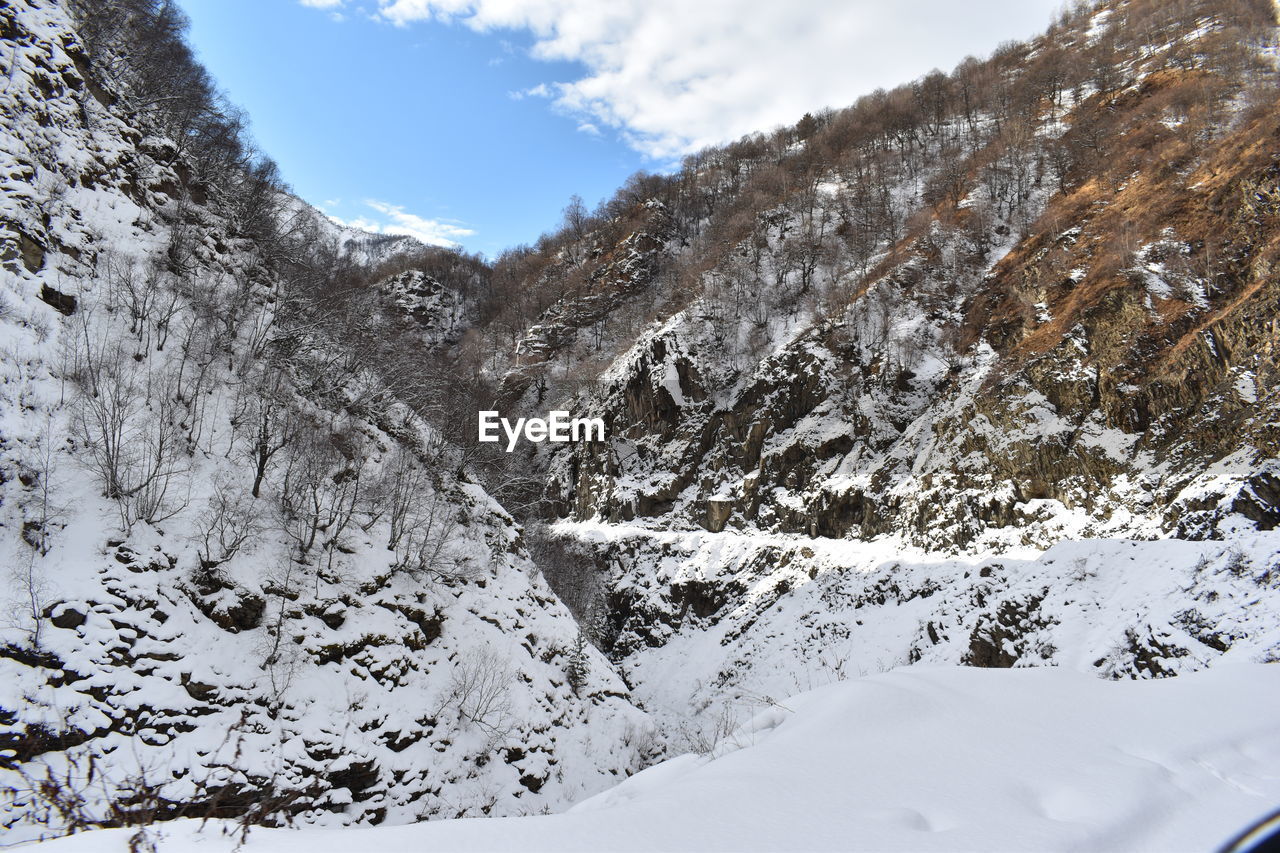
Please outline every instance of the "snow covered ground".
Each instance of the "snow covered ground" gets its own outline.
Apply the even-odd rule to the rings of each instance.
[[[1224,666],[1171,679],[1113,682],[1058,668],[997,670],[917,666],[825,686],[770,706],[705,756],[687,755],[663,762],[559,815],[442,821],[390,828],[319,830],[253,830],[243,850],[321,853],[330,851],[507,850],[1213,850],[1280,801],[1280,666],[1253,664]],[[153,828],[161,853],[230,851],[235,845],[219,825],[186,821]],[[49,853],[125,850],[130,831],[112,829],[51,842]]]
[[[1115,540],[1064,541],[1043,552],[1028,548],[975,556],[950,556],[914,549],[889,537],[869,542],[765,534],[653,531],[639,524],[562,523],[558,530],[598,549],[615,573],[608,582],[619,613],[628,614],[618,623],[612,652],[638,703],[654,717],[675,747],[697,748],[759,712],[766,697],[784,697],[840,681],[912,664],[1005,667],[1061,667],[1107,679],[1151,679],[1226,665],[1280,661],[1280,532],[1262,532],[1211,542]]]

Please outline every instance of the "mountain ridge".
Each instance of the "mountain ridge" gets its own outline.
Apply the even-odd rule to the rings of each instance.
[[[149,0],[21,0],[0,10],[6,77],[0,195],[4,381],[0,388],[0,516],[13,614],[0,642],[3,824],[16,838],[209,815],[251,825],[387,823],[556,811],[669,755],[717,751],[743,711],[813,687],[922,663],[998,669],[1056,665],[1120,681],[1169,677],[1220,665],[1273,663],[1280,652],[1280,396],[1276,361],[1280,208],[1275,18],[1270,4],[1230,0],[1115,0],[1067,9],[1041,37],[774,131],[694,154],[672,175],[636,175],[593,213],[571,201],[560,229],[493,260],[343,228],[289,194],[184,43],[175,7]],[[607,441],[504,449],[477,441],[476,411],[542,417],[550,407],[606,419]]]

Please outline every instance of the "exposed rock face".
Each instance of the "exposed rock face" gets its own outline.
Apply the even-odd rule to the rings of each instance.
[[[1083,96],[1061,110],[1043,109],[1034,120],[1046,142],[1037,157],[1081,145],[1083,136],[1116,157],[1085,160],[1055,189],[1043,173],[1028,196],[1029,214],[976,237],[971,227],[986,190],[970,183],[954,203],[917,204],[914,214],[926,222],[889,249],[879,268],[839,311],[781,324],[755,320],[768,336],[762,356],[735,347],[736,322],[708,295],[645,336],[604,375],[601,410],[609,422],[610,443],[575,447],[554,464],[551,494],[565,515],[614,521],[646,517],[671,528],[756,529],[838,538],[899,534],[916,543],[944,549],[1054,541],[1064,535],[1126,534],[1213,538],[1240,525],[1268,531],[1280,521],[1276,473],[1280,468],[1280,276],[1280,168],[1274,160],[1280,113],[1271,107],[1227,114],[1209,141],[1190,149],[1173,121],[1151,128],[1152,118],[1198,74],[1164,64],[1156,51],[1122,89]],[[708,276],[739,276],[742,251],[724,256]],[[807,212],[785,208],[772,216],[799,228]],[[792,236],[767,245],[781,265]],[[835,176],[828,204],[848,203]]]
[[[65,294],[47,285],[42,285],[39,296],[41,300],[65,316],[69,316],[74,313],[77,307],[77,301],[75,297],[69,294]]]
[[[395,307],[414,319],[420,326],[428,343],[435,345],[455,343],[464,330],[468,318],[468,307],[462,296],[421,270],[409,269],[379,282],[378,288],[389,299]]]
[[[544,313],[535,324],[526,331],[515,348],[518,364],[535,364],[548,360],[592,325],[605,319],[629,297],[650,285],[657,269],[656,258],[671,237],[669,217],[660,202],[650,202],[635,212],[633,226],[619,242],[611,246],[591,246],[587,262],[570,266],[559,265],[546,273],[547,280],[570,279],[570,290]]]

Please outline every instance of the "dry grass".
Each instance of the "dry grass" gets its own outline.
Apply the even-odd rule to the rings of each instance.
[[[1210,330],[1262,299],[1274,301],[1274,287],[1261,272],[1274,266],[1280,231],[1263,223],[1240,221],[1246,192],[1274,167],[1280,118],[1274,110],[1260,112],[1196,151],[1196,139],[1210,136],[1216,116],[1211,104],[1222,101],[1221,83],[1200,70],[1153,73],[1140,88],[1110,97],[1096,97],[1081,108],[1065,140],[1069,145],[1089,134],[1100,155],[1084,165],[1089,179],[1053,199],[1028,236],[996,267],[988,291],[972,301],[965,329],[968,343],[984,335],[1005,354],[1007,370],[1056,348],[1078,323],[1091,332],[1091,357],[1110,369],[1136,376],[1177,373],[1180,356]],[[1187,267],[1212,280],[1216,291],[1208,312],[1181,298],[1158,299],[1147,309],[1142,281],[1134,272],[1136,250],[1168,235],[1191,246]],[[1043,299],[1053,319],[1039,326],[1027,320],[1025,304]],[[1068,245],[1058,239],[1062,223],[1079,226],[1080,234]],[[1075,281],[1067,277],[1068,267],[1083,268],[1084,276]],[[1174,130],[1161,123],[1162,117],[1183,122]]]

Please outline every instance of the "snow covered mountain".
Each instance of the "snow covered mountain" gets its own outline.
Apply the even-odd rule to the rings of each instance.
[[[1278,176],[1274,155],[1274,26],[1256,25],[1231,5],[1130,3],[1075,14],[1034,43],[866,102],[764,155],[718,150],[685,167],[668,208],[691,208],[707,193],[730,195],[707,220],[686,212],[688,237],[673,240],[649,263],[654,290],[678,280],[688,303],[645,331],[601,374],[596,409],[610,419],[612,444],[575,447],[552,467],[562,511],[579,518],[652,519],[663,527],[778,531],[837,538],[894,534],[928,548],[981,550],[1007,544],[1048,544],[1065,536],[1166,535],[1201,539],[1280,524],[1280,405],[1275,328]],[[746,196],[746,223],[730,218]]]
[[[0,10],[2,141],[0,315],[0,526],[11,615],[0,638],[0,823],[13,839],[125,826],[61,843],[68,850],[158,842],[174,851],[254,828],[247,849],[760,849],[1211,848],[1280,799],[1273,706],[1280,649],[1279,200],[1276,9],[1262,0],[1109,0],[1064,11],[1042,37],[782,129],[693,155],[672,175],[637,175],[594,214],[571,205],[560,230],[493,262],[344,228],[288,194],[224,109],[165,3],[20,0]],[[607,441],[501,449],[475,440],[477,410],[517,417],[560,408],[606,420]],[[329,829],[446,818],[426,827]]]
[[[518,526],[483,490],[454,474],[453,451],[420,415],[388,393],[389,363],[365,338],[417,340],[417,325],[367,314],[378,293],[361,279],[372,249],[313,225],[247,158],[201,178],[208,150],[179,150],[173,139],[193,135],[187,117],[138,112],[145,79],[104,74],[108,57],[92,53],[64,4],[29,0],[3,9],[3,240],[0,331],[4,373],[0,410],[0,494],[8,615],[0,651],[0,770],[7,793],[6,841],[146,818],[248,815],[254,822],[403,822],[435,816],[526,813],[563,806],[639,768],[651,727],[598,651],[574,646],[579,628],[528,558]],[[121,17],[114,43],[161,53],[183,49],[163,35],[165,12],[142,8]],[[208,136],[218,132],[216,106],[206,102],[196,127]],[[248,157],[229,136],[218,141],[226,157]]]
[[[285,220],[314,230],[323,242],[335,246],[338,252],[363,267],[376,268],[404,257],[421,253],[426,247],[416,239],[403,235],[375,234],[335,222],[321,211],[293,195],[286,193],[281,200],[281,217]]]
[[[1040,38],[777,132],[690,157],[675,176],[639,176],[588,227],[571,223],[537,260],[518,259],[514,268],[561,297],[532,323],[502,376],[507,405],[530,413],[552,401],[607,419],[610,441],[532,451],[567,540],[593,553],[600,570],[593,609],[606,620],[599,638],[664,729],[700,740],[753,695],[783,695],[828,681],[923,662],[997,666],[1064,665],[1111,678],[1163,677],[1227,661],[1275,661],[1280,653],[1275,529],[1280,518],[1280,401],[1276,322],[1277,220],[1275,10],[1270,4],[1108,2],[1067,12]]]

